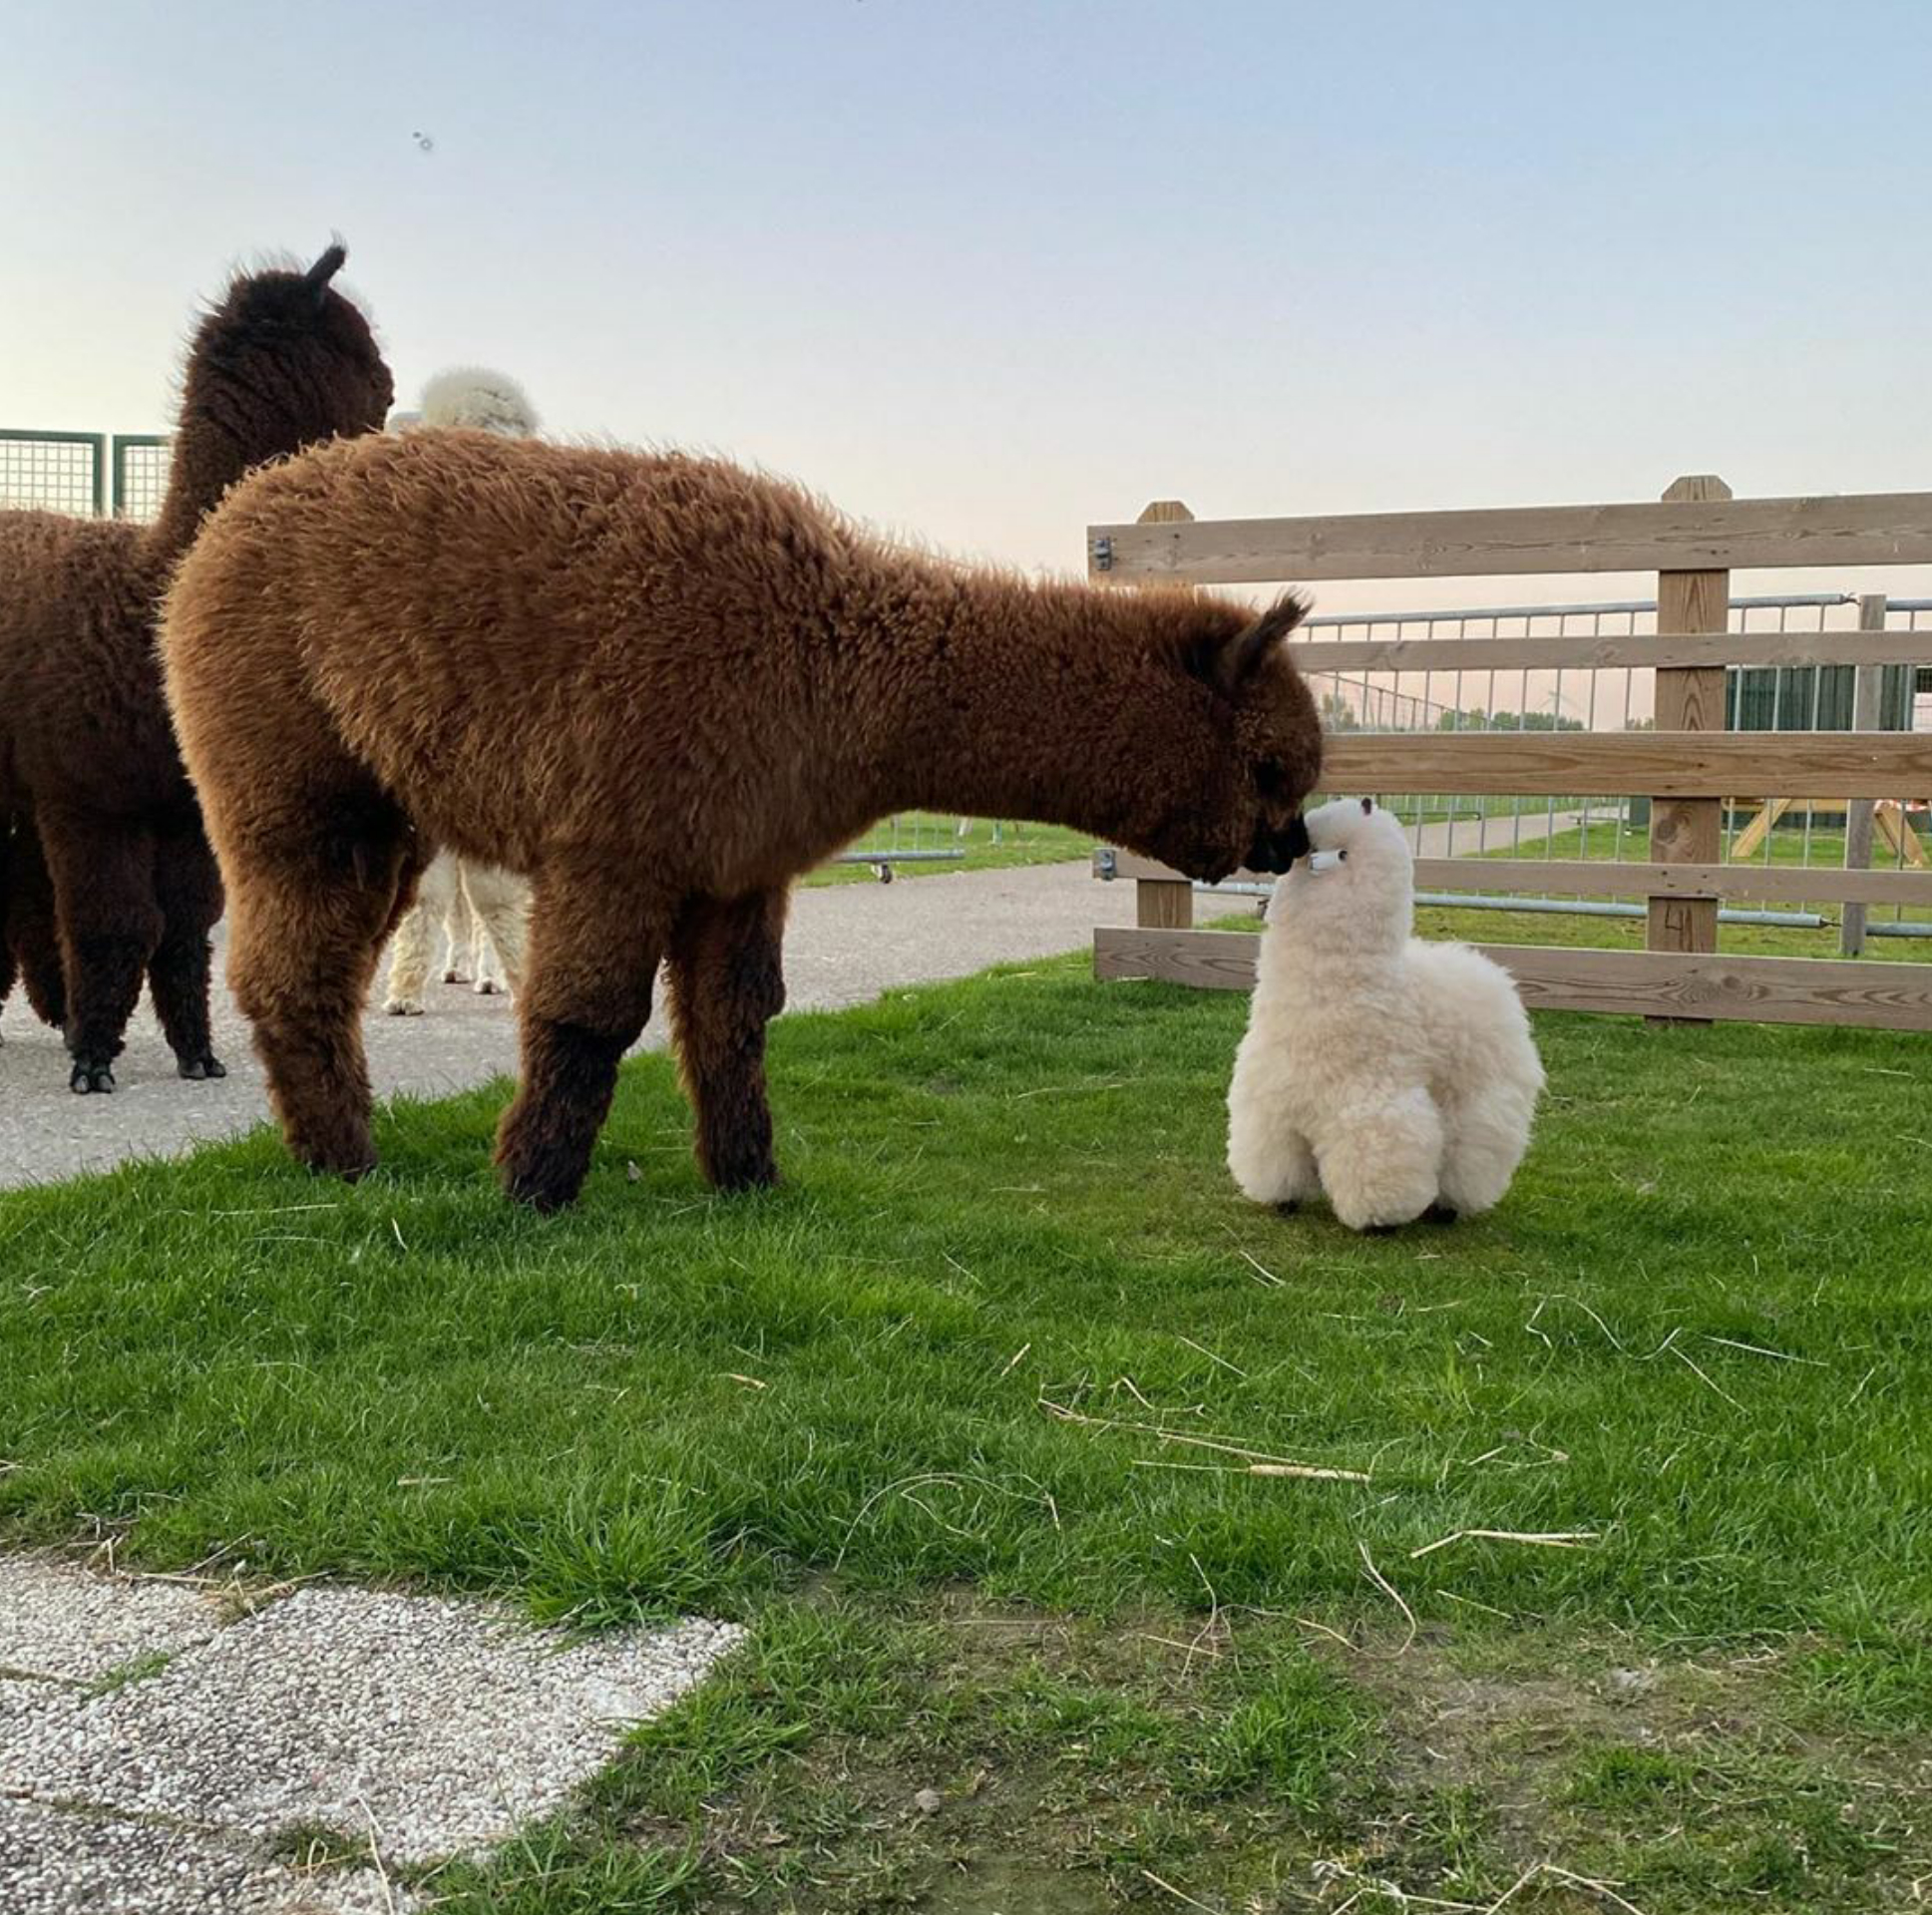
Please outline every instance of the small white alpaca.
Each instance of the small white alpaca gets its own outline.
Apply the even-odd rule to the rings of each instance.
[[[445,982],[463,981],[467,963],[478,994],[520,988],[527,938],[528,890],[521,880],[504,871],[440,851],[423,874],[417,899],[394,933],[384,1006],[391,1015],[421,1015],[426,1008],[425,987],[431,968],[432,919],[441,925],[443,939],[441,974]],[[405,431],[460,427],[529,437],[538,431],[537,415],[519,384],[498,371],[457,367],[440,373],[427,382],[418,411],[392,413],[390,428]]]
[[[1471,948],[1413,939],[1413,858],[1398,820],[1366,799],[1332,802],[1306,815],[1311,850],[1277,884],[1262,937],[1257,987],[1231,1085],[1228,1161],[1236,1182],[1249,1199],[1288,1210],[1325,1192],[1340,1222],[1354,1230],[1388,1229],[1428,1214],[1444,1219],[1487,1211],[1503,1197],[1525,1152],[1543,1073],[1524,1008],[1508,972]]]

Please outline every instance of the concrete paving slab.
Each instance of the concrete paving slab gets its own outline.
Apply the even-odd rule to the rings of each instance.
[[[299,1872],[277,1863],[246,1842],[191,1828],[55,1809],[32,1801],[0,1795],[0,1907],[9,1915],[406,1915],[414,1900],[370,1868],[339,1872]]]
[[[85,1684],[95,1682],[148,1656],[171,1653],[212,1635],[222,1620],[213,1600],[199,1587],[151,1579],[123,1579],[100,1575],[61,1559],[29,1555],[0,1558],[0,1672]]]
[[[736,1627],[691,1620],[665,1630],[579,1642],[524,1626],[494,1604],[341,1588],[308,1588],[179,1653],[160,1673],[100,1695],[61,1690],[0,1729],[0,1789],[50,1802],[83,1802],[119,1815],[173,1818],[264,1838],[295,1824],[318,1824],[375,1840],[382,1855],[404,1862],[480,1849],[554,1809],[615,1753],[624,1726],[663,1712],[741,1638]]]

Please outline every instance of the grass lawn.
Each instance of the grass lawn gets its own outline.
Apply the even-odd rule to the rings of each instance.
[[[545,1223],[502,1202],[486,1161],[499,1092],[392,1108],[378,1126],[385,1168],[353,1191],[308,1179],[269,1136],[0,1200],[0,1536],[14,1546],[115,1536],[121,1562],[266,1578],[326,1574],[498,1591],[588,1628],[697,1607],[752,1620],[755,1640],[725,1675],[647,1730],[576,1812],[433,1884],[461,1915],[579,1915],[632,1909],[1217,1910],[1901,1908],[1932,1865],[1932,1042],[1853,1032],[1541,1017],[1552,1089],[1535,1148],[1506,1206],[1478,1223],[1370,1239],[1245,1207],[1221,1169],[1222,1093],[1246,1006],[1237,995],[1095,982],[1070,958],[778,1025],[772,1078],[788,1187],[756,1200],[714,1200],[690,1166],[687,1117],[664,1059],[629,1064],[581,1207]],[[1266,1474],[1283,1460],[1352,1475]]]

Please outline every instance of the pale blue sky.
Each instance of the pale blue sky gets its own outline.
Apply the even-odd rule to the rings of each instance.
[[[406,398],[439,365],[478,358],[521,376],[555,431],[704,444],[796,474],[855,512],[963,551],[1077,569],[1083,526],[1172,495],[1213,516],[1650,497],[1682,470],[1721,471],[1740,493],[1915,489],[1932,483],[1926,368],[1932,297],[1932,5],[1900,4],[1261,4],[1256,0],[690,0],[547,6],[88,2],[10,8],[0,94],[0,424],[148,430],[166,423],[170,369],[194,302],[253,248],[316,250],[338,228]]]

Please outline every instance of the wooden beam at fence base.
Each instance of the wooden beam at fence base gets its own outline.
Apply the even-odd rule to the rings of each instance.
[[[1834,866],[1790,867],[1739,863],[1665,864],[1469,856],[1416,859],[1416,886],[1423,891],[1638,898],[1657,895],[1801,903],[1850,903],[1932,909],[1932,869],[1845,870]],[[1122,850],[1111,853],[1115,880],[1180,879],[1182,875],[1156,862]],[[1233,875],[1236,882],[1273,883],[1272,875],[1244,871]]]
[[[1642,634],[1580,634],[1514,638],[1436,638],[1291,641],[1284,649],[1303,674],[1384,672],[1421,673],[1715,666],[1783,667],[1847,664],[1859,666],[1932,665],[1932,630],[1857,632],[1840,628],[1819,630]]]
[[[1092,526],[1088,531],[1089,572],[1094,577],[1122,583],[1158,578],[1206,583],[1809,567],[1854,567],[1932,563],[1932,493],[1809,498],[1674,500],[1658,503]]]
[[[1477,946],[1514,975],[1525,1002],[1535,1008],[1635,1014],[1693,1020],[1734,1020],[1932,1031],[1932,966],[1908,963],[1511,946]],[[1103,979],[1155,979],[1208,988],[1252,989],[1258,939],[1249,933],[1157,932],[1104,928],[1094,932],[1095,975]]]
[[[1932,791],[1932,733],[1774,732],[1492,732],[1337,733],[1325,743],[1323,785],[1333,791],[1397,794],[1564,796],[1568,795],[1732,798],[1798,790],[1821,797],[1899,797]]]

